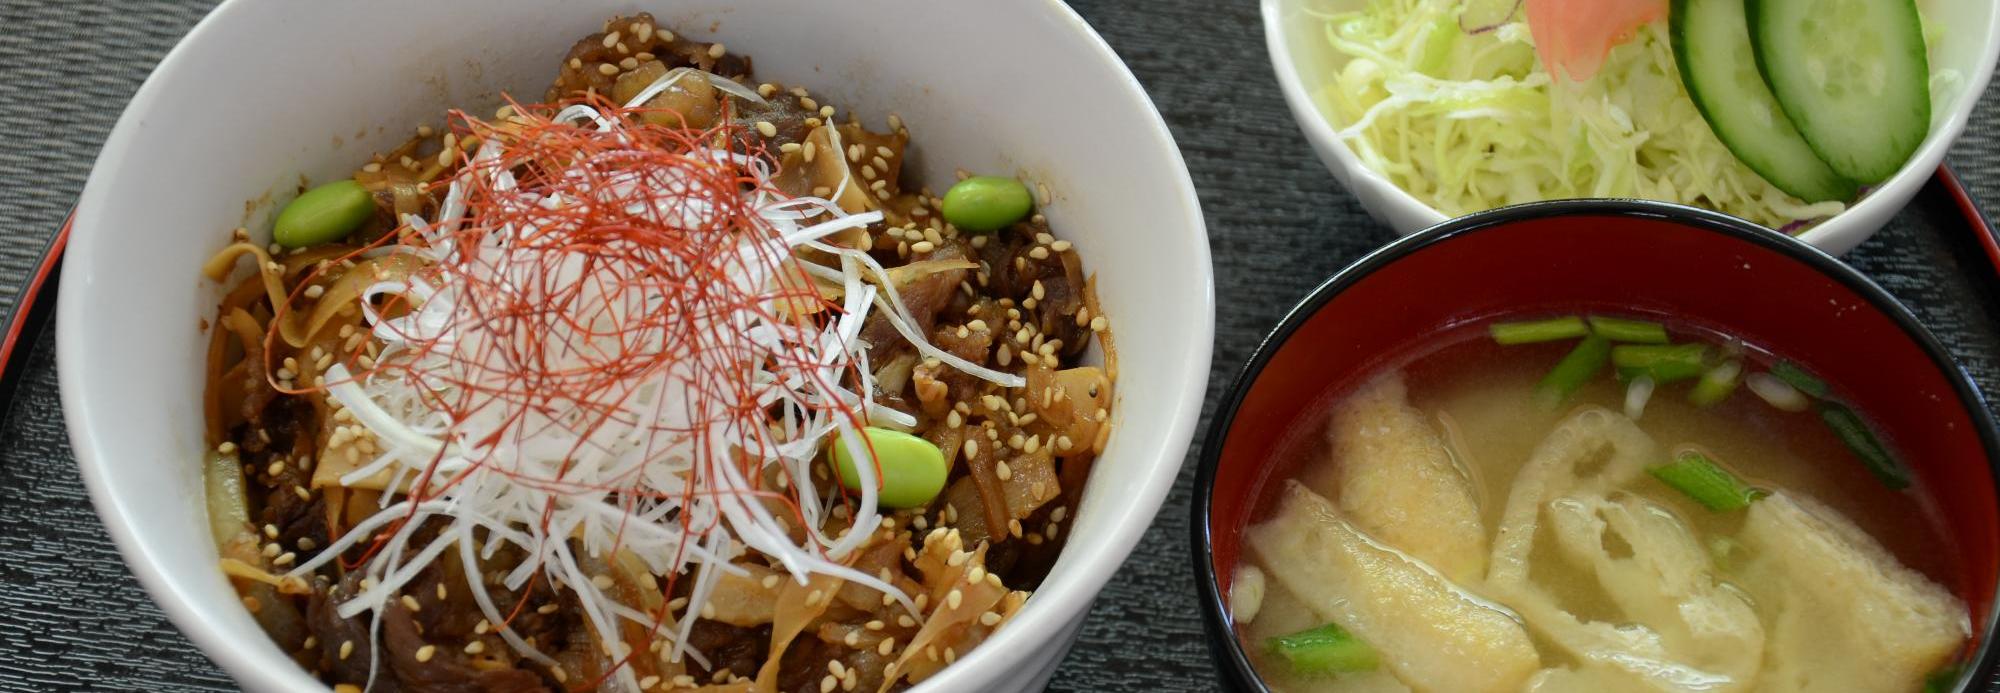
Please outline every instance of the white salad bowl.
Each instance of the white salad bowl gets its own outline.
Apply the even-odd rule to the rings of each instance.
[[[106,143],[76,210],[57,320],[62,400],[74,450],[97,511],[140,582],[192,641],[249,690],[327,690],[263,635],[218,569],[201,486],[203,344],[220,291],[197,271],[240,224],[267,234],[271,213],[301,185],[345,176],[375,151],[393,148],[419,123],[438,123],[448,107],[491,113],[505,91],[539,101],[567,48],[613,14],[651,11],[665,25],[753,56],[759,77],[808,86],[875,123],[898,113],[913,131],[919,179],[942,186],[957,168],[1017,175],[1049,186],[1051,223],[1083,253],[1120,347],[1113,436],[1094,469],[1062,556],[1027,605],[993,637],[918,688],[928,691],[1038,691],[1072,641],[1091,601],[1148,527],[1180,468],[1205,391],[1213,330],[1212,271],[1202,214],[1178,148],[1138,82],[1086,23],[1059,1],[941,2],[762,0],[588,1],[470,0],[307,2],[228,0],[191,31],[136,93]]]
[[[1911,199],[1942,162],[1951,144],[1964,129],[2000,58],[2000,11],[1993,0],[1917,0],[1929,24],[1938,28],[1929,54],[1933,71],[1952,70],[1959,78],[1939,95],[1933,106],[1929,134],[1909,161],[1893,175],[1840,213],[1800,233],[1799,238],[1833,255],[1844,254],[1871,236]],[[1260,0],[1267,49],[1288,107],[1317,156],[1375,219],[1405,236],[1447,220],[1447,215],[1421,201],[1365,165],[1341,137],[1313,98],[1314,85],[1328,84],[1345,62],[1325,39],[1323,24],[1312,15],[1363,8],[1368,0]]]

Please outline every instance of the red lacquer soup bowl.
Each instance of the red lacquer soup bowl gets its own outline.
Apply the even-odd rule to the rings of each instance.
[[[1994,666],[1995,582],[2000,573],[2000,508],[1996,508],[1996,461],[2000,461],[2000,435],[1974,383],[1909,311],[1859,272],[1795,239],[1731,217],[1682,206],[1648,202],[1592,200],[1536,203],[1459,218],[1397,241],[1348,267],[1312,292],[1272,332],[1228,390],[1210,426],[1199,465],[1192,532],[1195,572],[1211,644],[1225,685],[1263,691],[1230,615],[1228,595],[1243,533],[1276,481],[1288,477],[1280,450],[1290,434],[1314,426],[1315,404],[1453,327],[1503,316],[1608,311],[1665,315],[1738,337],[1807,367],[1837,384],[1899,448],[1937,507],[1958,551],[1961,576],[1940,576],[1972,609],[1975,635],[1956,691]]]

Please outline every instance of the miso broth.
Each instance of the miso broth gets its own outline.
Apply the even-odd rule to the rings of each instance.
[[[1537,403],[1537,385],[1577,342],[1500,346],[1481,330],[1455,333],[1443,345],[1335,394],[1283,448],[1291,478],[1271,481],[1232,588],[1239,633],[1263,680],[1278,691],[1778,691],[1919,690],[1930,673],[1948,665],[1970,633],[1952,549],[1920,487],[1890,489],[1815,413],[1783,411],[1742,386],[1710,407],[1689,402],[1689,382],[1657,384],[1636,420],[1626,416],[1629,387],[1605,367],[1557,405]],[[1694,451],[1765,494],[1741,509],[1715,511],[1645,470],[1669,463],[1681,451]],[[1331,625],[1370,657],[1319,673],[1280,654],[1271,639]],[[1736,347],[1745,374],[1767,371],[1777,359]],[[1724,337],[1674,328],[1673,341],[1722,345]]]

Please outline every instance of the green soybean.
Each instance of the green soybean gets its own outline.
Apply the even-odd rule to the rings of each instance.
[[[345,179],[312,188],[291,201],[278,213],[272,237],[279,245],[289,248],[306,247],[339,241],[362,226],[376,211],[372,195],[355,180]]]
[[[929,441],[911,434],[887,429],[869,427],[862,430],[863,454],[874,454],[873,466],[878,470],[878,504],[893,508],[912,508],[926,506],[943,490],[948,472],[942,451]],[[833,443],[832,457],[841,483],[847,490],[859,492],[862,483],[856,461],[844,439],[836,438]]]
[[[980,233],[995,231],[1026,218],[1032,209],[1032,198],[1026,186],[1016,179],[993,176],[976,176],[959,181],[948,190],[943,198],[942,211],[945,220],[961,230]]]

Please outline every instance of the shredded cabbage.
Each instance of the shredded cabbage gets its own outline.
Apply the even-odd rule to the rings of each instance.
[[[1714,136],[1681,84],[1664,22],[1657,22],[1611,52],[1600,71],[1588,82],[1552,81],[1537,60],[1529,28],[1518,16],[1490,31],[1469,34],[1459,25],[1460,0],[1370,0],[1363,11],[1326,15],[1325,36],[1346,63],[1316,95],[1321,107],[1365,165],[1444,214],[1456,216],[1516,203],[1578,197],[1646,198],[1705,207],[1777,228],[1832,216],[1846,208],[1840,201],[1808,204],[1773,187],[1741,162]]]

